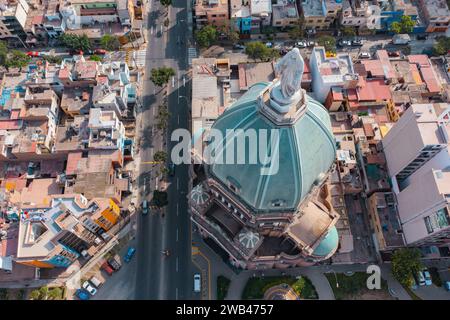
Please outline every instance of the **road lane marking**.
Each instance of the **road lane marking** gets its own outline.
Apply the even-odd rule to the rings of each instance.
[[[179,188],[179,181],[177,177],[177,192]]]
[[[179,239],[179,231],[177,227],[176,234],[176,240],[178,243]]]
[[[176,271],[177,273],[179,268],[178,267],[179,264],[178,263],[178,256],[176,259]]]
[[[177,216],[179,215],[179,211],[178,208],[179,210],[178,204],[177,202]]]
[[[183,74],[183,87],[185,87],[186,81],[185,77],[184,76]]]
[[[176,78],[172,77],[172,87],[175,87],[175,79]]]
[[[158,188],[158,177],[156,177],[155,186],[156,191]]]
[[[151,161],[148,161],[146,162],[141,162],[141,164],[159,164],[164,162]]]

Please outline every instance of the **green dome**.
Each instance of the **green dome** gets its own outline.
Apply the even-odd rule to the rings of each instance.
[[[333,226],[325,237],[320,243],[318,247],[313,251],[313,255],[324,257],[328,255],[336,249],[338,245],[338,241],[339,239],[337,230],[335,226]]]
[[[324,178],[335,160],[335,140],[332,132],[330,119],[327,110],[319,103],[306,95],[307,106],[306,111],[294,124],[280,126],[272,121],[260,112],[257,98],[269,85],[269,83],[258,83],[253,86],[237,101],[224,112],[214,123],[213,128],[220,130],[224,138],[227,129],[267,129],[270,137],[270,129],[278,130],[280,140],[278,146],[279,168],[278,173],[273,175],[261,175],[261,168],[265,167],[260,163],[252,164],[224,164],[215,163],[208,166],[208,172],[256,212],[284,211],[295,210],[311,189],[314,183]],[[233,190],[229,189],[229,184],[233,184]],[[270,146],[270,139],[266,144]]]

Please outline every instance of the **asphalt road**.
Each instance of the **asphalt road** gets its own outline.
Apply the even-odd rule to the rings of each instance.
[[[188,91],[189,81],[185,75],[187,67],[187,22],[186,2],[182,0],[174,0],[169,10],[160,5],[159,1],[151,0],[148,5],[149,11],[146,18],[147,46],[146,63],[143,88],[143,106],[141,115],[143,132],[140,145],[141,166],[139,176],[139,204],[144,199],[150,200],[153,190],[162,186],[156,175],[159,170],[155,165],[147,163],[153,161],[154,153],[163,149],[169,154],[174,143],[170,143],[170,133],[177,128],[188,128]],[[137,255],[135,299],[190,299],[192,294],[191,235],[190,217],[187,210],[188,170],[187,164],[176,167],[174,176],[169,178],[168,197],[169,202],[165,215],[153,211],[144,216],[139,212],[137,223]],[[164,103],[164,90],[153,85],[149,77],[152,68],[158,68],[163,66],[172,67],[176,72],[176,76],[168,83],[168,107],[171,114],[166,139],[155,126],[158,107]],[[168,28],[163,27],[167,10],[170,23]],[[163,250],[170,250],[170,256],[162,255]]]

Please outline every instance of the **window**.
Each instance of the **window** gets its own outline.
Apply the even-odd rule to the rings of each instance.
[[[427,230],[428,233],[432,233],[436,231],[438,231],[448,226],[449,226],[449,220],[448,213],[446,208],[443,208],[427,217],[424,218],[425,223]]]

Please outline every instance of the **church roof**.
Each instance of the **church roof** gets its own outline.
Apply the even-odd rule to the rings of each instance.
[[[327,110],[319,103],[310,97],[306,97],[307,111],[293,124],[281,126],[273,122],[262,113],[258,104],[257,97],[270,85],[266,83],[258,83],[253,86],[234,104],[228,108],[214,123],[213,128],[219,130],[225,138],[227,129],[256,129],[256,133],[261,129],[268,129],[267,145],[270,145],[271,130],[277,130],[279,134],[279,140],[274,149],[270,151],[274,160],[278,154],[278,173],[271,175],[261,175],[261,168],[266,167],[259,161],[255,164],[249,164],[249,144],[245,146],[246,159],[245,164],[226,164],[214,163],[208,166],[208,172],[245,203],[252,208],[254,212],[286,211],[295,210],[300,203],[310,191],[314,184],[325,178],[335,158],[335,140],[332,132],[330,119]]]

